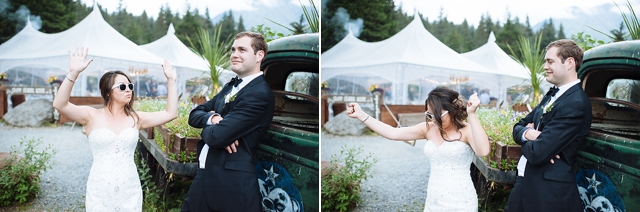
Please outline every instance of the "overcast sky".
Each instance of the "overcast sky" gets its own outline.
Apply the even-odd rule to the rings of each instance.
[[[567,18],[571,17],[571,10],[578,8],[588,12],[593,8],[600,5],[616,2],[622,9],[626,8],[627,0],[395,0],[397,6],[402,5],[403,10],[413,15],[415,9],[432,20],[437,20],[441,9],[449,21],[459,24],[466,18],[469,24],[477,26],[482,14],[489,13],[493,21],[500,20],[501,24],[505,22],[507,17],[507,11],[509,11],[512,18],[519,17],[520,21],[524,22],[527,15],[529,16],[531,25],[541,22],[551,17],[556,18]],[[629,0],[635,8],[640,8],[640,0]],[[619,11],[614,7],[616,12]]]
[[[168,4],[173,13],[178,12],[182,15],[186,14],[187,2],[188,2],[191,8],[198,8],[200,14],[204,14],[205,8],[208,7],[212,18],[220,14],[229,10],[251,10],[262,9],[266,6],[272,6],[279,2],[288,2],[292,4],[299,5],[299,0],[187,0],[122,0],[122,3],[129,13],[136,15],[140,15],[144,10],[149,15],[155,18],[159,12],[161,6]],[[113,12],[117,10],[119,4],[119,0],[95,0],[99,4],[104,8],[107,8],[109,12]],[[94,0],[83,0],[82,2],[89,5],[93,4]],[[303,4],[307,4],[309,0],[300,0]],[[319,0],[313,0],[318,6]]]

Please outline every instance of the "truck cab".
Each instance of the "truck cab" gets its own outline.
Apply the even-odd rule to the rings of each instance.
[[[268,42],[268,53],[261,66],[266,80],[274,93],[275,101],[275,111],[271,126],[262,140],[258,150],[255,154],[256,168],[263,197],[262,203],[264,211],[319,211],[319,82],[319,33],[289,36]]]
[[[578,72],[583,88],[591,101],[593,118],[589,135],[580,150],[574,168],[576,180],[585,211],[632,211],[640,208],[640,61],[640,41],[623,41],[599,46],[585,52],[582,66]]]

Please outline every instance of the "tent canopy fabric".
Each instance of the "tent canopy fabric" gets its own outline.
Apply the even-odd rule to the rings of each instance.
[[[182,68],[186,70],[195,71],[201,72],[209,70],[207,62],[202,58],[196,54],[192,51],[179,40],[175,35],[175,30],[172,22],[169,27],[166,35],[153,42],[139,46],[144,49],[156,55],[169,61],[173,67]]]
[[[127,70],[131,68],[140,69],[147,69],[151,72],[161,72],[162,59],[140,47],[119,33],[105,21],[98,7],[94,7],[93,11],[84,19],[76,25],[63,32],[40,35],[32,31],[37,31],[28,25],[10,40],[0,46],[0,73],[17,66],[25,66],[37,64],[52,66],[64,70],[68,69],[68,50],[74,52],[76,48],[82,46],[90,49],[88,59],[94,59],[87,71],[104,70]]]
[[[322,54],[322,71],[321,77],[323,81],[339,79],[349,81],[360,76],[367,76],[380,77],[390,81],[393,85],[391,91],[394,96],[391,103],[396,104],[406,104],[408,95],[408,84],[418,85],[421,93],[425,98],[428,90],[441,85],[460,88],[460,84],[472,84],[483,89],[487,89],[506,93],[505,88],[510,85],[519,84],[524,80],[523,76],[509,72],[496,71],[493,67],[486,67],[473,61],[449,48],[426,30],[420,18],[416,16],[412,22],[399,32],[386,40],[375,42],[365,42],[358,39],[350,33],[336,45]],[[359,83],[370,83],[374,80],[368,80]],[[500,94],[498,98],[502,98],[506,95]],[[365,88],[369,85],[359,85]]]
[[[342,74],[347,70],[352,73],[359,72],[376,74],[395,82],[404,82],[421,77],[425,71],[449,71],[483,73],[493,73],[484,67],[460,55],[442,43],[424,28],[421,20],[417,16],[409,25],[393,36],[383,41],[367,43],[356,38],[350,34],[335,46],[322,54],[322,70],[323,80]],[[389,74],[389,71],[397,69],[398,65],[408,65],[416,68],[404,68],[404,75]],[[359,71],[355,69],[364,69]]]
[[[160,57],[169,61],[172,66],[176,69],[181,87],[179,90],[182,91],[186,89],[184,81],[188,80],[195,77],[205,76],[209,76],[209,65],[207,61],[195,53],[181,42],[175,35],[175,29],[172,23],[171,23],[167,30],[167,34],[157,40],[147,44],[139,45],[146,50],[155,54]],[[223,70],[219,78],[219,83],[224,83],[237,75],[233,72],[228,70]]]
[[[487,43],[480,47],[476,49],[469,52],[463,53],[461,55],[479,64],[496,73],[502,74],[502,75],[525,79],[529,78],[528,69],[521,64],[517,62],[504,52],[495,42],[496,38],[493,32],[491,32]]]

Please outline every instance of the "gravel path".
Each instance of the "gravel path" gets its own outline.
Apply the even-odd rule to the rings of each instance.
[[[362,146],[364,151],[360,156],[364,156],[372,153],[379,161],[373,166],[374,171],[373,176],[363,183],[362,188],[362,202],[354,211],[358,212],[371,211],[423,211],[424,203],[426,196],[426,189],[429,173],[429,165],[428,158],[424,155],[423,150],[426,140],[419,140],[414,147],[404,142],[389,140],[380,136],[337,136],[329,134],[323,132],[321,144],[321,160],[325,161],[329,161],[332,155],[338,155],[343,146],[354,147]]]
[[[72,130],[70,126],[29,128],[20,128],[8,126],[0,122],[0,152],[9,152],[12,145],[18,147],[22,137],[23,138],[41,137],[43,142],[41,147],[48,146],[50,143],[57,152],[52,159],[53,164],[52,168],[43,173],[40,186],[41,192],[37,198],[24,206],[14,207],[0,207],[0,211],[84,211],[85,193],[85,189],[88,176],[92,161],[92,156],[86,135],[82,132],[81,127],[76,126]]]

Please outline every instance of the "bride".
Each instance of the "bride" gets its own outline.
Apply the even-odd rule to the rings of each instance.
[[[478,211],[477,195],[470,174],[470,167],[474,155],[485,156],[490,152],[490,145],[487,137],[475,113],[480,101],[476,93],[471,96],[468,103],[459,98],[459,93],[446,87],[438,87],[430,92],[425,103],[426,109],[425,115],[427,121],[411,127],[395,128],[377,120],[364,113],[357,103],[349,103],[347,110],[348,116],[360,120],[372,130],[384,137],[393,140],[407,140],[428,139],[424,147],[424,152],[429,159],[431,169],[427,189],[424,211]],[[464,121],[468,118],[468,122]]]
[[[99,87],[104,103],[103,108],[97,109],[87,106],[77,106],[69,102],[70,93],[80,73],[85,70],[93,60],[86,61],[88,49],[82,48],[76,48],[74,55],[69,50],[70,62],[70,71],[66,76],[54,100],[53,105],[60,113],[83,125],[86,131],[93,157],[93,162],[87,183],[85,204],[87,211],[142,211],[142,189],[133,156],[138,139],[139,129],[160,125],[177,118],[177,109],[178,99],[176,87],[176,72],[165,59],[163,68],[167,81],[168,93],[166,111],[154,112],[136,112],[133,108],[135,97],[134,86],[126,74],[120,71],[109,71],[102,76],[99,82]]]

